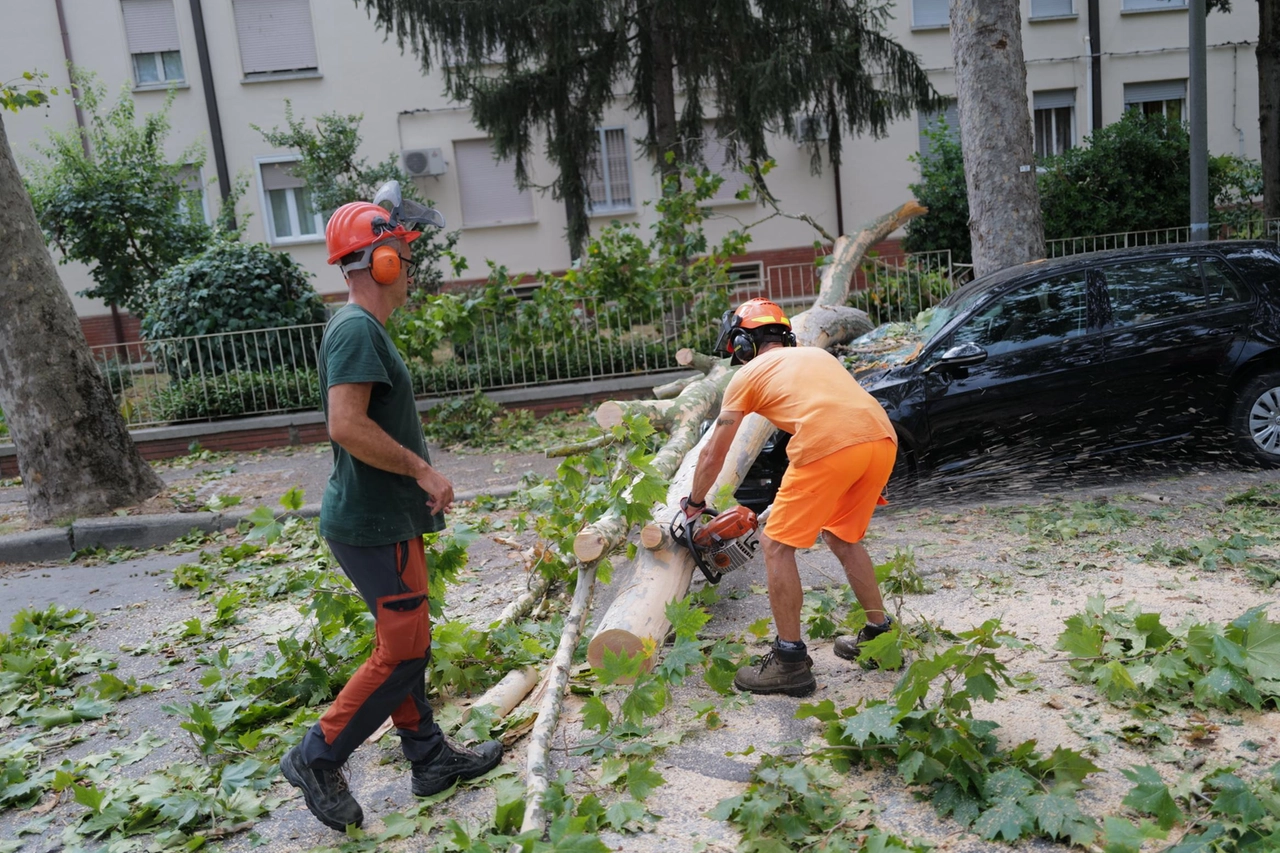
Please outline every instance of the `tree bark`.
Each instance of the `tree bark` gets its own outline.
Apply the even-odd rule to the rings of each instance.
[[[157,493],[164,485],[140,455],[89,350],[71,302],[61,284],[12,155],[3,123],[0,119],[0,243],[5,249],[0,271],[0,400],[18,456],[31,519],[44,521],[104,513],[116,508],[135,504]]]
[[[1259,39],[1256,51],[1259,80],[1259,115],[1262,171],[1263,175],[1263,214],[1266,219],[1280,219],[1280,0],[1258,0],[1259,20]]]
[[[1019,0],[954,0],[951,7],[951,33],[963,156],[970,209],[970,228],[975,277],[1044,256],[1045,248],[1042,216],[1036,183],[1033,142],[1026,90],[1026,73],[1022,44]]]
[[[653,508],[654,521],[643,530],[640,539],[649,550],[640,550],[633,563],[633,574],[598,621],[596,632],[588,646],[588,661],[599,667],[605,650],[634,655],[642,650],[646,636],[660,647],[670,626],[665,616],[666,604],[686,594],[695,567],[688,551],[664,541],[663,529],[673,515],[679,499],[688,493],[700,448],[710,432],[683,457],[664,503]],[[815,308],[791,318],[800,345],[810,345],[825,334],[829,343],[839,342],[838,336],[825,333],[821,323],[808,318],[813,312],[844,321],[848,314],[830,306],[842,306],[848,296],[849,285],[867,250],[911,219],[928,211],[913,201],[866,225],[857,236],[839,238],[833,248],[833,259],[824,270]],[[729,450],[709,496],[735,490],[775,428],[765,419],[753,413],[744,420]],[[725,363],[690,351],[681,351],[677,360],[684,365],[700,362],[713,372],[685,391],[719,380],[713,366]],[[646,665],[651,668],[655,660],[650,658]]]
[[[652,133],[655,146],[655,159],[659,173],[664,178],[678,174],[681,163],[686,159],[684,147],[679,137],[675,103],[676,97],[675,67],[674,52],[670,31],[671,24],[665,2],[659,0],[650,4],[650,33],[653,61],[653,118]],[[673,162],[667,163],[667,153],[674,154]]]

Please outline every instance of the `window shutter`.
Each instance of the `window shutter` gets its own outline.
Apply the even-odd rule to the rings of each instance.
[[[1074,15],[1073,0],[1031,0],[1031,18],[1046,17],[1057,17]]]
[[[1071,89],[1039,91],[1033,93],[1033,110],[1055,109],[1074,106],[1076,101],[1076,90]]]
[[[919,27],[949,26],[949,15],[948,0],[912,0],[912,26]]]
[[[925,134],[925,130],[929,129],[945,120],[947,128],[948,137],[959,140],[960,131],[957,101],[950,100],[943,112],[918,112],[919,152],[922,159],[928,159],[930,155],[930,141]]]
[[[305,187],[305,182],[294,176],[291,169],[292,163],[288,162],[281,163],[265,163],[260,165],[262,185],[266,191]]]
[[[629,161],[627,155],[625,128],[605,128],[597,132],[604,147],[595,149],[588,161],[587,172],[592,210],[608,210],[633,207],[631,192]]]
[[[233,0],[233,9],[244,75],[317,69],[318,64],[310,11],[309,0]]]
[[[464,226],[492,225],[533,220],[533,201],[530,191],[519,189],[516,183],[514,161],[495,159],[490,140],[476,140],[454,141],[454,154],[458,176]]]
[[[126,34],[130,54],[153,53],[180,50],[180,45],[172,0],[122,0],[121,4],[124,18]]]
[[[1186,98],[1186,79],[1178,80],[1155,81],[1136,83],[1126,83],[1124,87],[1124,101],[1126,105],[1158,101],[1181,100]]]

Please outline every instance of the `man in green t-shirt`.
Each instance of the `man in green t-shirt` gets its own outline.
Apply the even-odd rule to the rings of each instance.
[[[438,212],[401,199],[398,183],[389,182],[374,199],[387,205],[356,201],[338,208],[325,227],[330,264],[339,264],[349,289],[349,301],[328,323],[320,346],[319,365],[323,405],[334,455],[333,470],[322,500],[320,531],[375,618],[375,647],[315,726],[280,761],[287,781],[302,790],[308,808],[321,822],[340,831],[363,822],[363,811],[351,794],[342,768],[353,751],[390,716],[412,767],[412,793],[425,797],[491,770],[502,758],[502,744],[491,740],[469,750],[445,738],[425,698],[425,673],[430,657],[428,577],[422,534],[443,529],[443,516],[453,502],[453,485],[430,465],[408,370],[384,328],[390,314],[405,303],[410,285],[410,243],[422,234],[411,226],[445,225]]]

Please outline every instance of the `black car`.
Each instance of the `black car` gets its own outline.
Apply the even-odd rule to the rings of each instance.
[[[850,366],[860,383],[884,405],[901,441],[896,477],[903,473],[954,473],[981,469],[991,461],[1047,461],[1135,447],[1182,437],[1201,428],[1224,428],[1234,450],[1256,465],[1280,466],[1280,247],[1270,242],[1222,241],[1113,250],[1022,264],[983,277],[949,295],[926,317],[927,323],[895,352],[877,354],[874,366],[856,358]],[[779,435],[745,479],[738,500],[751,506],[771,501],[785,463],[785,436]]]

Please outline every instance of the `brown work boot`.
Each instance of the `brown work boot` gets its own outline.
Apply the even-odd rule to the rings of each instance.
[[[862,649],[863,644],[892,630],[895,623],[892,617],[886,614],[886,621],[883,625],[877,626],[867,623],[861,628],[856,636],[840,636],[834,641],[833,651],[836,656],[846,660],[857,661]],[[863,666],[873,669],[879,666],[874,660],[862,662]]]
[[[761,658],[758,664],[739,668],[734,679],[734,686],[740,690],[758,694],[782,694],[799,697],[811,694],[816,688],[816,681],[812,673],[812,659],[801,650],[799,660],[784,660],[781,656],[788,653],[778,649],[776,645]]]

